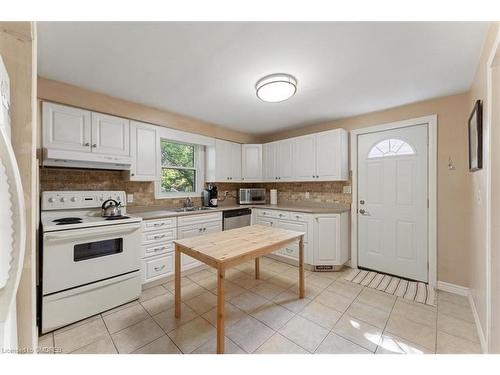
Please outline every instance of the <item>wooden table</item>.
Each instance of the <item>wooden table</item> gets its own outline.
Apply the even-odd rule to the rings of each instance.
[[[224,290],[225,270],[255,258],[255,278],[259,279],[260,266],[259,258],[262,256],[285,247],[291,243],[299,241],[299,298],[304,298],[304,250],[303,241],[304,233],[260,225],[253,225],[235,229],[186,239],[173,241],[175,245],[175,317],[180,319],[181,313],[181,252],[217,269],[217,354],[224,354]]]

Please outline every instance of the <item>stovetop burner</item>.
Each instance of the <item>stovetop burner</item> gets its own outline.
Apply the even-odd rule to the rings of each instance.
[[[105,220],[113,220],[126,219],[130,218],[129,216],[125,216],[121,215],[119,216],[114,216],[106,217]]]
[[[78,217],[69,217],[65,218],[62,218],[53,220],[56,224],[57,225],[79,224],[82,223],[82,219]]]

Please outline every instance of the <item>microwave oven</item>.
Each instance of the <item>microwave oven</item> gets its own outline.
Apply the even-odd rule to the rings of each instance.
[[[266,204],[266,189],[262,188],[243,188],[239,190],[238,198],[239,200],[239,204]]]

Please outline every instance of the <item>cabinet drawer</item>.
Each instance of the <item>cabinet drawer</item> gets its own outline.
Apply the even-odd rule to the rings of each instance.
[[[284,221],[279,220],[275,221],[274,226],[279,228],[293,231],[302,232],[304,233],[304,242],[308,242],[308,226],[306,222],[302,222]]]
[[[257,214],[259,216],[275,218],[282,219],[288,219],[289,217],[289,212],[285,211],[271,210],[260,209]]]
[[[142,245],[146,245],[157,242],[166,243],[164,242],[171,241],[175,239],[176,239],[176,230],[177,229],[173,228],[172,229],[162,230],[161,231],[149,232],[143,233],[142,240]]]
[[[306,214],[297,212],[289,212],[289,218],[290,220],[299,221],[307,221],[307,218]]]
[[[298,244],[290,244],[292,245],[288,245],[287,247],[280,250],[280,254],[293,258],[298,260],[299,256],[299,248]]]
[[[194,215],[182,216],[178,218],[178,227],[190,225],[205,224],[205,223],[217,221],[222,222],[222,213],[220,212],[217,212],[213,213],[209,213],[197,215]]]
[[[169,252],[173,251],[174,247],[173,248],[173,244],[171,241],[167,243],[158,243],[147,246],[142,245],[142,257],[146,257],[163,254]]]
[[[175,217],[173,218],[169,218],[150,220],[144,220],[143,223],[143,230],[144,232],[148,231],[153,231],[163,229],[172,228],[176,226],[177,222]]]
[[[150,280],[161,276],[165,276],[173,272],[173,253],[168,254],[143,260],[143,274],[145,283]]]

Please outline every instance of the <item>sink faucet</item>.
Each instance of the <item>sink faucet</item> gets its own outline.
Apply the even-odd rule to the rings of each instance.
[[[190,197],[187,197],[184,203],[184,207],[189,208],[193,207],[193,203]]]

